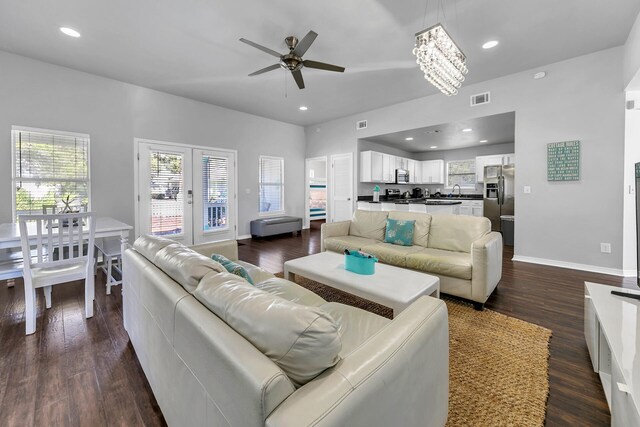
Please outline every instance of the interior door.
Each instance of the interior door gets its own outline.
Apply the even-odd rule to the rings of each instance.
[[[192,221],[192,156],[191,149],[178,146],[149,143],[139,143],[138,187],[139,203],[138,219],[139,233],[167,237],[190,246],[193,242]]]
[[[195,244],[211,241],[227,240],[236,238],[236,217],[234,208],[236,199],[235,166],[235,153],[224,151],[193,149],[193,221],[194,225],[193,232],[193,239]]]
[[[351,219],[354,211],[353,200],[353,153],[344,153],[346,154],[331,155],[331,222],[343,221]]]

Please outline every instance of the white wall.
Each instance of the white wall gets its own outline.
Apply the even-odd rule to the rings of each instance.
[[[516,111],[515,147],[518,169],[516,180],[517,191],[515,247],[517,256],[599,267],[601,271],[619,272],[622,267],[622,171],[624,136],[624,94],[622,88],[623,49],[618,47],[473,85],[464,86],[457,96],[448,98],[442,95],[433,95],[313,126],[306,127],[308,156],[355,149],[357,140],[377,135],[511,111]],[[546,143],[575,139],[582,140],[581,180],[577,182],[551,183],[546,180]],[[490,104],[478,107],[469,107],[469,95],[491,90],[492,100]],[[600,242],[612,243],[612,254],[600,254]],[[532,73],[544,69],[548,78],[534,81]],[[368,120],[368,129],[356,131],[356,120]],[[524,185],[532,186],[532,194],[524,195],[522,189]]]
[[[631,30],[624,47],[624,57],[623,70],[624,86],[629,90],[640,90],[640,14],[639,14]]]
[[[285,157],[285,203],[287,214],[304,216],[304,170],[305,138],[303,128],[183,98],[37,61],[0,51],[0,142],[5,154],[0,157],[0,168],[5,177],[0,188],[0,200],[10,201],[12,188],[10,182],[10,128],[14,125],[88,133],[91,137],[92,208],[100,215],[111,216],[134,225],[134,137],[238,150],[238,185],[239,235],[249,234],[249,221],[258,216],[258,156],[262,154]],[[0,206],[0,222],[11,221],[11,203],[6,202]]]

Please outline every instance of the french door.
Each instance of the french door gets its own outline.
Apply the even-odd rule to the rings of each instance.
[[[138,142],[138,233],[156,235],[173,239],[187,245],[212,241],[236,239],[236,211],[235,152],[191,147],[175,144],[147,142]]]

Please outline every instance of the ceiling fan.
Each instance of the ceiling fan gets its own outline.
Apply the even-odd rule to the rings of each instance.
[[[274,70],[280,67],[291,72],[296,83],[301,90],[305,88],[301,70],[304,67],[337,72],[344,72],[345,68],[330,64],[309,60],[303,60],[302,56],[304,55],[314,41],[318,34],[313,31],[309,31],[307,35],[300,41],[294,36],[285,37],[285,42],[290,51],[285,54],[281,54],[273,50],[241,37],[240,41],[278,58],[279,58],[279,63],[263,68],[248,75],[254,76]]]

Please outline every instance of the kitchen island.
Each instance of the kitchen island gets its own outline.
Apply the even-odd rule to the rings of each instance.
[[[359,210],[380,211],[405,211],[426,213],[433,214],[442,214],[459,215],[462,202],[458,200],[437,200],[427,199],[425,200],[397,201],[384,201],[380,202],[364,201],[358,201],[357,205]]]

